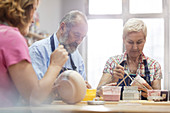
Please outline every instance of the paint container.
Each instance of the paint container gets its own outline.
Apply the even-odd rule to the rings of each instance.
[[[85,101],[92,101],[96,96],[96,89],[86,89],[86,94],[84,99],[82,100]]]
[[[151,101],[168,101],[168,90],[148,90],[148,95],[147,99]]]
[[[102,92],[103,90],[102,94],[103,92],[103,99],[106,101],[119,101],[120,100],[121,90],[122,87],[121,86],[117,87],[119,86],[102,86]]]
[[[169,94],[168,90],[161,90],[161,97],[163,97],[163,100],[160,101],[168,101]]]
[[[147,96],[148,95],[147,99],[150,101],[158,101],[162,99],[161,95],[160,97],[161,91],[162,90],[148,90]]]
[[[140,92],[138,90],[138,86],[124,86],[123,96],[122,99],[125,100],[140,100]]]

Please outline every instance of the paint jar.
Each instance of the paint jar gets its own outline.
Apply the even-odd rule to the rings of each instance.
[[[123,95],[122,99],[125,100],[140,100],[140,92],[138,90],[138,86],[124,86]]]
[[[86,94],[84,99],[82,100],[85,101],[92,101],[96,96],[96,89],[86,89]]]
[[[119,86],[120,87],[116,86],[102,86],[102,89],[103,93],[102,91],[103,95],[103,99],[106,101],[119,101],[120,100],[121,92],[121,88],[123,87]]]
[[[148,90],[147,96],[148,95],[147,99],[151,101],[168,101],[168,90]]]
[[[169,94],[168,90],[161,90],[161,97],[163,97],[163,100],[160,101],[168,101],[169,95]]]

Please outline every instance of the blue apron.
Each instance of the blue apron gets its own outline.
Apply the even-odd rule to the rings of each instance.
[[[150,76],[150,72],[148,68],[147,62],[148,61],[144,60],[145,72],[145,76],[143,77],[142,78],[146,80],[149,85],[151,86]],[[132,82],[130,78],[128,76],[125,80],[127,86],[130,86],[131,81]],[[125,84],[123,81],[120,85],[121,87],[122,85],[121,94],[121,98],[122,100],[122,96],[123,92],[122,94]],[[133,78],[136,77],[136,74],[131,74],[129,75]],[[124,67],[125,61],[121,62],[123,63],[120,63],[121,66]],[[142,100],[146,100],[146,97],[145,99],[142,95],[141,98]],[[119,84],[119,82],[123,79],[118,79],[120,80],[116,83]],[[128,75],[124,74],[124,78],[125,77]]]
[[[72,59],[71,54],[69,54],[70,61],[71,63],[72,69],[68,68],[64,67],[61,69],[60,73],[64,72],[66,70],[73,70],[71,69],[75,70],[76,72],[76,68],[77,68],[74,63]],[[50,38],[51,49],[52,53],[55,49],[54,38],[53,34]]]

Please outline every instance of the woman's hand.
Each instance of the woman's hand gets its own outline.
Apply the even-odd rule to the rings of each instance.
[[[113,69],[113,78],[114,82],[118,82],[118,80],[123,78],[124,76],[124,67],[120,66],[122,65],[117,64],[116,65],[115,69]]]
[[[147,92],[148,90],[152,90],[152,87],[148,83],[142,83],[146,88],[142,87],[142,88],[138,88],[139,91],[141,91],[142,90],[141,94],[143,97],[147,98],[148,95],[147,95]],[[146,89],[146,88],[148,88]]]

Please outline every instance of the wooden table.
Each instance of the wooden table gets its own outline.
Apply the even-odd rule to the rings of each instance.
[[[83,101],[75,105],[69,105],[64,103],[60,101],[56,101],[51,104],[53,105],[44,105],[37,107],[16,107],[4,108],[0,108],[0,113],[163,113],[161,112],[168,113],[168,112],[170,113],[170,102],[157,102],[139,101],[129,101],[111,102],[106,102],[105,105],[87,105],[87,102]]]

